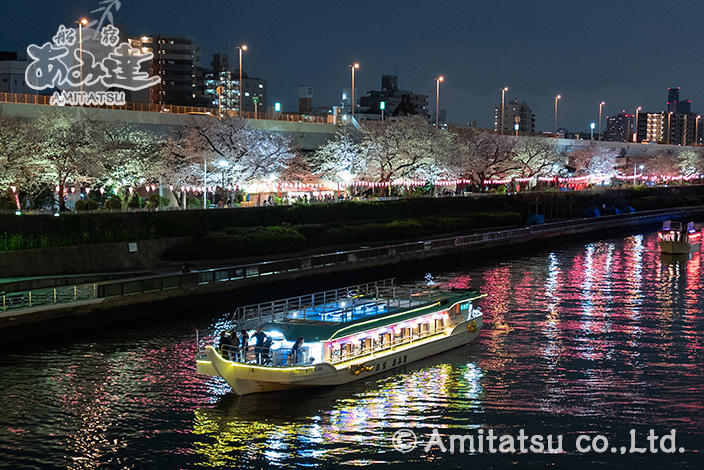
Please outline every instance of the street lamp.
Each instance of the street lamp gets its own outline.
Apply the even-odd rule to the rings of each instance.
[[[555,96],[554,107],[554,122],[555,120],[554,127],[555,125],[554,133],[556,137],[558,126],[558,101],[562,98],[561,94],[559,94]]]
[[[634,160],[634,168],[633,183],[634,187],[636,184],[636,163]],[[637,167],[642,171],[644,169],[644,165],[642,164]]]
[[[384,121],[385,105],[386,105],[385,101],[380,101],[379,105],[381,112],[381,119],[382,123]]]
[[[229,162],[225,160],[219,160],[217,163],[218,165],[221,169],[221,184],[224,189],[225,186],[225,169],[229,166]]]
[[[436,80],[436,128],[440,127],[439,126],[439,92],[440,82],[444,82],[444,78],[443,76],[439,76]]]
[[[695,121],[695,145],[699,145],[699,134],[698,130],[699,124],[698,124],[701,117],[701,115],[697,115]]]
[[[243,51],[248,51],[248,45],[244,44],[237,47],[239,54],[239,117],[242,118],[242,110],[244,101],[243,98],[243,68],[242,64],[243,60]]]
[[[591,140],[593,143],[594,139],[594,130],[596,126],[597,125],[593,122],[590,123],[591,136]]]
[[[671,128],[671,117],[673,113],[672,112],[668,112],[668,116],[667,133],[667,144],[670,144]]]
[[[505,92],[509,89],[507,86],[501,89],[501,113],[500,132],[502,136],[504,133],[504,119],[505,97]]]
[[[80,73],[80,93],[81,93],[80,97],[79,104],[82,104],[83,98],[83,58],[82,35],[82,27],[88,25],[89,21],[85,18],[81,18],[81,19],[74,22],[74,23],[78,24],[79,32],[79,59],[80,63],[79,67]]]
[[[640,107],[640,106],[636,108],[635,113],[635,122],[634,137],[632,141],[637,142],[638,137],[639,121],[639,112],[641,111],[642,107]]]
[[[598,131],[598,140],[602,141],[601,132],[602,134],[601,128],[602,130],[602,109],[606,102],[602,101],[599,105],[599,112]]]
[[[356,62],[350,65],[351,71],[351,97],[352,117],[353,115],[354,117],[356,104],[355,99],[355,70],[359,69],[360,65]]]

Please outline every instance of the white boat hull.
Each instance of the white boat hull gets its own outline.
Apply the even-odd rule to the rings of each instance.
[[[440,334],[414,342],[400,345],[374,354],[363,356],[338,364],[322,363],[309,366],[276,368],[237,363],[224,359],[211,345],[206,348],[206,358],[197,361],[198,372],[223,377],[237,395],[245,395],[253,393],[279,391],[300,388],[340,385],[385,372],[412,362],[432,356],[469,343],[477,337],[482,327],[482,316],[457,324],[451,332]]]

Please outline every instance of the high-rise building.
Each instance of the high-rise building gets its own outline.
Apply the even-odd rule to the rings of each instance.
[[[634,125],[634,116],[623,111],[615,116],[606,116],[606,125],[605,140],[610,141],[624,142],[632,140],[632,129]]]
[[[254,112],[256,106],[258,106],[258,112],[266,111],[267,107],[266,92],[266,81],[259,78],[248,77],[246,73],[243,76],[243,95],[244,93],[242,108],[244,112]],[[237,70],[236,74],[237,78],[239,74]]]
[[[503,133],[507,135],[515,135],[515,125],[518,124],[518,133],[521,135],[531,135],[535,133],[535,116],[532,112],[531,108],[524,102],[520,102],[514,99],[504,102],[503,122],[501,122],[502,117],[501,110],[501,103],[494,108],[494,130],[499,133],[503,127]]]
[[[667,111],[676,114],[687,114],[691,112],[691,100],[687,99],[681,100],[680,97],[680,87],[672,87],[668,88]]]
[[[205,97],[203,83],[203,69],[199,67],[200,55],[200,50],[193,37],[179,36],[155,35],[157,36],[144,36],[128,39],[130,46],[138,48],[144,52],[152,52],[154,56],[150,68],[150,74],[161,76],[161,84],[150,88],[150,102],[165,105],[201,106],[207,106],[209,100]]]
[[[216,52],[211,63],[212,69],[204,72],[204,94],[207,99],[209,107],[217,108],[219,98],[222,111],[227,110],[239,111],[240,105],[239,71],[231,72],[228,67],[227,56]],[[244,96],[242,110],[246,112],[254,112],[256,104],[258,112],[266,111],[266,83],[263,79],[249,77],[243,73],[243,87],[242,91]],[[218,87],[222,87],[220,96],[218,97]]]
[[[702,122],[698,115],[691,112],[691,100],[680,100],[680,87],[670,87],[668,91],[667,111],[658,113],[639,113],[635,130],[637,142],[652,142],[676,145],[690,145],[702,142],[704,131],[701,127]]]
[[[0,51],[0,92],[10,93],[31,94],[38,92],[28,87],[25,81],[25,71],[29,63],[27,60],[20,60],[16,52],[4,52]]]
[[[428,95],[419,94],[409,90],[402,90],[398,88],[398,77],[395,75],[382,75],[381,80],[381,90],[372,90],[368,91],[367,95],[359,98],[360,111],[356,117],[361,118],[366,114],[372,116],[376,115],[377,117],[381,115],[381,102],[385,102],[385,107],[384,112],[386,117],[398,116],[419,115],[427,119],[430,117],[428,109]]]
[[[298,100],[299,104],[298,111],[301,114],[310,114],[313,109],[313,87],[303,85],[298,88]]]
[[[666,113],[662,112],[660,113],[644,113],[639,116],[645,116],[646,122],[646,127],[645,138],[643,141],[654,143],[663,143],[665,140],[665,117]]]

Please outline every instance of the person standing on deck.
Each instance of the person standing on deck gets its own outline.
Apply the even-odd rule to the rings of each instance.
[[[241,347],[240,339],[236,330],[234,329],[230,332],[230,336],[231,346],[232,352],[230,360],[238,360],[240,356],[240,345]]]
[[[262,331],[260,327],[257,327],[256,332],[252,336],[255,340],[254,350],[257,364],[262,364],[262,353],[265,341],[267,339],[267,335]]]
[[[301,362],[301,347],[304,341],[304,337],[298,337],[291,350],[288,359],[288,364],[291,365],[297,364]]]
[[[241,329],[241,337],[240,341],[241,349],[240,347],[241,357],[241,362],[246,363],[247,358],[248,344],[249,335],[245,329]]]
[[[226,331],[222,331],[220,336],[219,345],[220,355],[231,360],[232,346],[233,344],[230,335]]]

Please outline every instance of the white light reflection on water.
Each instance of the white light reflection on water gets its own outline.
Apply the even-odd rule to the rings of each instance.
[[[685,449],[698,449],[704,437],[704,304],[700,252],[676,260],[660,256],[654,234],[583,244],[578,243],[480,264],[475,259],[432,274],[436,282],[479,290],[488,295],[478,302],[485,315],[485,328],[475,343],[385,374],[331,389],[240,397],[233,396],[221,381],[194,373],[194,328],[218,330],[226,314],[195,320],[190,311],[188,321],[171,320],[154,327],[138,327],[107,333],[99,340],[0,355],[0,460],[11,468],[95,468],[286,468],[302,466],[324,469],[354,466],[425,468],[499,466],[494,457],[402,454],[390,450],[388,440],[394,431],[409,425],[424,434],[436,426],[448,432],[492,428],[515,434],[519,429],[572,433],[597,430],[611,436],[627,436],[629,428],[677,429]],[[547,468],[556,462],[518,454],[508,464]],[[604,455],[584,461],[623,469],[624,462]],[[672,468],[687,468],[692,452],[667,461]],[[407,281],[423,281],[424,271],[415,278]]]

